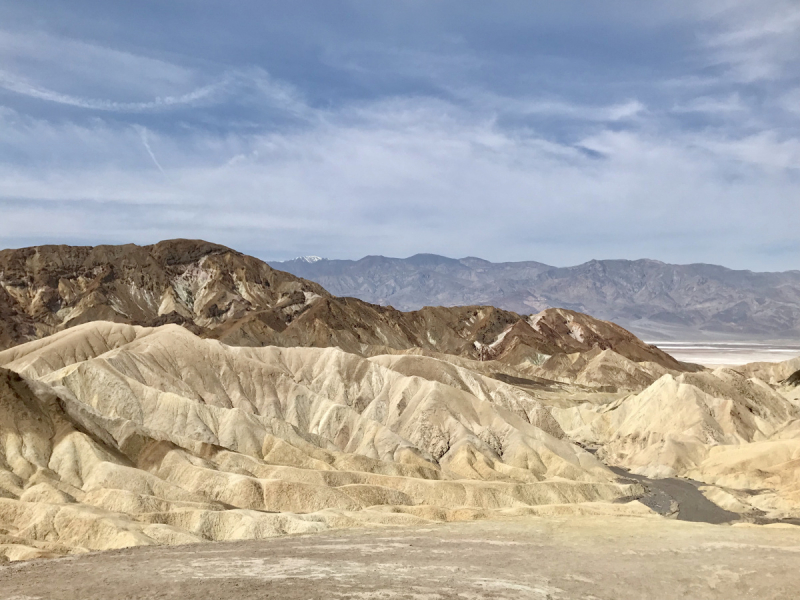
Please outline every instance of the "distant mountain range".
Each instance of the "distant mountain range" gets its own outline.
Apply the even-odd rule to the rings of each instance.
[[[718,339],[800,339],[800,271],[765,273],[729,269],[709,264],[674,265],[652,260],[594,260],[577,266],[560,268],[532,261],[496,263],[473,257],[454,259],[428,254],[419,254],[405,259],[370,256],[354,261],[303,257],[288,261],[270,263],[273,267],[316,282],[335,295],[352,297],[406,311],[428,306],[489,305],[523,314],[534,313],[550,307],[563,307],[615,322],[650,340],[677,339],[691,341]]]

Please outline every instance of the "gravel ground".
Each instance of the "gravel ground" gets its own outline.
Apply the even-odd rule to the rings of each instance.
[[[800,526],[711,525],[653,517],[563,517],[457,523],[423,527],[346,530],[261,541],[201,544],[192,546],[135,548],[52,560],[10,564],[0,568],[0,594],[7,599],[111,600],[124,599],[304,599],[356,598],[361,599],[553,599],[609,600],[644,599],[790,599],[800,597]]]
[[[740,515],[723,509],[706,498],[699,489],[702,483],[686,479],[671,478],[653,479],[632,473],[619,467],[609,467],[612,471],[623,478],[639,482],[643,484],[647,490],[647,494],[638,500],[662,515],[674,515],[679,520],[717,524],[735,521],[740,519]]]

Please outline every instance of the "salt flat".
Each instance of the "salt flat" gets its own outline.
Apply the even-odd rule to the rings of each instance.
[[[666,342],[656,341],[652,343],[681,361],[707,365],[741,365],[753,362],[781,362],[800,356],[800,343],[738,342]]]

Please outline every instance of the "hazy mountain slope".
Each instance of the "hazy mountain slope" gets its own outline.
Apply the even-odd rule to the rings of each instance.
[[[597,348],[610,349],[635,362],[653,362],[672,369],[684,368],[667,354],[644,343],[621,327],[570,311],[551,310],[531,318],[493,307],[428,308],[408,313],[354,299],[334,297],[317,284],[274,269],[259,260],[224,247],[200,241],[174,240],[143,247],[133,245],[86,247],[50,246],[0,251],[0,347],[35,339],[83,323],[101,320],[147,326],[176,322],[200,335],[240,346],[334,346],[366,356],[394,350],[420,349],[473,358],[537,364],[554,354],[584,352]]]
[[[494,263],[474,258],[456,260],[432,255],[418,255],[405,259],[370,256],[357,261],[331,260],[273,262],[273,266],[318,282],[334,294],[353,296],[371,302],[393,306],[402,310],[414,310],[426,305],[487,304],[520,313],[534,312],[550,307],[564,307],[619,323],[641,336],[675,336],[690,340],[716,335],[788,339],[800,335],[800,270],[781,273],[758,273],[732,270],[713,265],[672,265],[650,260],[627,261],[619,260],[592,261],[575,267],[557,268],[533,262]]]

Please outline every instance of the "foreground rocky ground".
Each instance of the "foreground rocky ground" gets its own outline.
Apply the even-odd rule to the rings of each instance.
[[[134,548],[52,560],[15,563],[0,568],[0,587],[4,597],[17,600],[216,599],[312,599],[345,598],[372,599],[407,598],[431,600],[446,599],[592,599],[596,600],[659,599],[790,599],[800,595],[800,574],[796,568],[800,554],[800,526],[706,525],[652,517],[580,517],[572,516],[471,522],[417,527],[356,529],[260,541],[232,542],[187,546]]]

